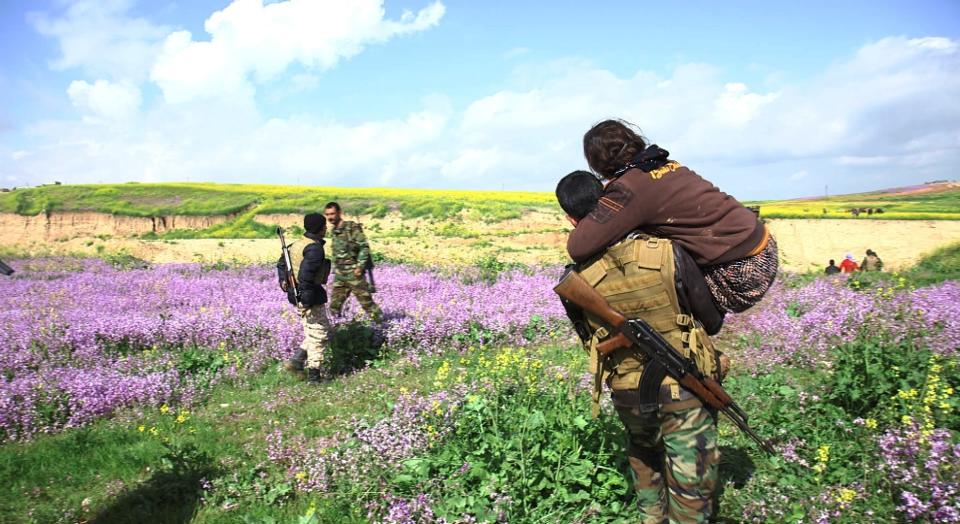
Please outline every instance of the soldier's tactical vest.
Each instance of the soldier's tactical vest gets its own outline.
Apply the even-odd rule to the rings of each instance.
[[[304,258],[303,251],[313,240],[307,238],[305,243],[302,248],[295,245],[299,243],[299,241],[290,244],[290,253],[292,265],[295,274],[299,272],[300,266]],[[331,269],[331,262],[329,258],[325,257],[321,266],[321,270],[317,272],[315,279],[313,284],[322,286],[326,285]]]
[[[625,317],[644,320],[685,356],[693,359],[704,374],[719,379],[727,366],[725,356],[721,371],[721,359],[701,324],[687,312],[682,311],[677,295],[674,250],[671,240],[641,237],[627,239],[607,249],[602,256],[581,265],[579,274]],[[590,371],[594,374],[593,413],[597,415],[602,382],[607,382],[612,391],[635,390],[640,386],[646,358],[639,348],[621,348],[602,358],[596,346],[611,335],[594,316],[586,315],[592,335],[587,345],[590,355]],[[680,389],[675,379],[667,375],[660,384],[669,386],[677,399]]]

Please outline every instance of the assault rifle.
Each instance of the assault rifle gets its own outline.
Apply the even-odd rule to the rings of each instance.
[[[363,267],[363,271],[367,277],[369,285],[369,289],[370,293],[376,293],[376,289],[373,270],[374,268],[372,257],[372,255],[367,257],[367,259]]]
[[[297,306],[302,307],[301,297],[297,285],[295,269],[293,267],[292,260],[289,249],[290,245],[286,243],[283,230],[281,227],[277,227],[276,231],[281,243],[282,253],[286,269],[286,278],[287,290],[292,290],[293,295]]]
[[[638,346],[650,360],[650,365],[661,365],[670,376],[708,405],[724,413],[737,427],[751,438],[768,454],[776,454],[771,444],[758,436],[748,425],[747,416],[717,381],[703,374],[690,359],[682,356],[668,341],[641,319],[627,319],[577,273],[570,271],[554,289],[557,294],[598,318],[616,335],[604,343],[601,353],[607,354],[620,347]]]
[[[9,266],[1,261],[0,262],[0,271],[3,275],[8,276],[14,273],[14,270]]]

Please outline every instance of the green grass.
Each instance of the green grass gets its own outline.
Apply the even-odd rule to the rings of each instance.
[[[324,187],[247,184],[171,183],[153,184],[128,183],[96,185],[56,185],[22,189],[0,195],[0,211],[30,215],[55,211],[92,211],[132,216],[191,215],[223,215],[254,209],[257,214],[284,213],[302,213],[320,210],[328,201],[338,201],[353,213],[382,217],[391,212],[397,212],[404,218],[426,218],[444,220],[462,213],[470,220],[494,222],[522,217],[523,212],[534,209],[557,210],[553,195],[547,192],[473,191],[336,188]],[[849,208],[883,208],[885,212],[870,218],[903,219],[960,219],[960,189],[943,186],[932,192],[909,194],[882,191],[814,199],[746,202],[752,205],[760,205],[762,215],[771,218],[852,218]]]
[[[425,388],[433,375],[433,367],[416,368],[397,362],[378,369],[369,369],[318,387],[310,386],[274,368],[241,383],[219,385],[204,404],[190,411],[188,421],[178,426],[154,408],[140,418],[131,410],[109,420],[102,420],[86,428],[36,438],[33,442],[0,445],[0,492],[0,521],[7,523],[73,521],[97,515],[105,522],[183,522],[193,514],[193,522],[237,522],[239,515],[272,516],[284,523],[304,511],[306,499],[283,504],[272,503],[245,492],[253,487],[258,471],[267,471],[274,483],[282,483],[282,472],[256,467],[266,461],[266,435],[278,428],[295,428],[308,437],[328,436],[349,429],[355,416],[375,420],[386,415],[401,388],[413,391]],[[245,493],[242,511],[226,511],[219,505],[202,505],[195,490],[200,478],[221,479],[224,490]],[[160,468],[168,451],[159,439],[174,432],[187,436],[191,446],[179,471],[169,472]],[[341,514],[346,508],[336,500],[328,500],[330,514]],[[148,434],[151,427],[161,428],[156,438]],[[80,509],[85,498],[90,498],[88,509]]]
[[[558,212],[554,195],[544,192],[421,190],[373,188],[367,189],[244,184],[173,183],[153,184],[128,183],[97,185],[57,185],[23,189],[0,194],[0,211],[25,215],[56,212],[88,211],[140,217],[178,215],[236,215],[225,222],[200,230],[173,230],[160,235],[149,234],[143,237],[149,239],[228,238],[272,238],[273,226],[255,221],[257,215],[280,214],[298,214],[319,211],[330,201],[337,201],[352,215],[367,215],[379,219],[396,212],[404,220],[421,218],[436,222],[446,222],[462,218],[468,221],[493,223],[520,218],[530,211]],[[960,188],[911,195],[879,192],[840,196],[815,200],[767,201],[747,203],[761,206],[761,216],[768,218],[855,218],[847,211],[853,207],[882,207],[885,212],[869,218],[896,219],[960,219]],[[440,235],[470,238],[474,233],[450,224],[438,226]]]
[[[241,184],[175,183],[152,184],[129,183],[96,185],[56,185],[22,189],[0,195],[0,211],[28,215],[58,211],[92,211],[132,216],[195,215],[221,215],[255,209],[256,214],[289,213],[302,213],[321,210],[327,202],[338,201],[353,214],[369,214],[380,218],[393,210],[405,218],[423,217],[444,220],[466,210],[484,219],[495,221],[519,217],[525,209],[554,207],[553,195],[548,193],[496,191],[492,192],[439,190],[369,189]]]
[[[908,194],[881,191],[875,192],[835,196],[827,198],[769,201],[757,201],[745,202],[746,205],[758,205],[762,216],[766,218],[825,218],[916,219],[951,220],[960,219],[960,189],[944,186],[938,186],[936,191]],[[868,215],[862,212],[857,218],[849,212],[853,208],[882,208],[884,213]]]
[[[925,286],[949,280],[960,280],[960,242],[939,249],[925,256],[916,264],[901,274],[917,286]]]
[[[59,185],[22,189],[0,195],[0,211],[31,215],[54,211],[92,211],[132,216],[189,215],[218,215],[235,213],[255,204],[262,198],[257,192],[229,186],[213,187],[189,184],[147,184],[129,183],[104,185]]]
[[[489,348],[425,359],[416,367],[394,359],[316,388],[272,368],[241,383],[220,385],[180,426],[154,408],[141,416],[131,411],[88,427],[23,443],[0,445],[0,483],[9,488],[0,492],[0,522],[70,522],[88,519],[98,522],[296,522],[314,505],[317,522],[367,522],[362,504],[379,495],[338,492],[342,489],[378,489],[412,498],[426,488],[434,497],[434,510],[454,515],[468,510],[495,520],[487,492],[492,489],[515,500],[508,518],[512,522],[629,522],[636,517],[624,457],[622,428],[612,412],[592,421],[588,414],[589,396],[574,387],[586,361],[580,348],[561,343],[503,351]],[[785,369],[757,376],[745,373],[729,378],[725,386],[752,417],[754,428],[765,436],[798,436],[815,448],[829,443],[832,460],[823,478],[779,458],[765,457],[727,421],[721,419],[720,522],[736,522],[747,505],[766,500],[769,493],[788,496],[792,506],[779,508],[792,522],[803,517],[809,503],[829,485],[862,482],[871,490],[855,510],[872,509],[880,520],[893,516],[893,502],[884,490],[884,478],[869,458],[877,454],[875,436],[851,422],[859,413],[844,412],[843,400],[869,394],[886,400],[893,394],[874,381],[855,391],[836,387],[863,359],[849,358],[834,371]],[[355,417],[372,422],[386,416],[400,392],[447,389],[470,378],[495,386],[466,400],[453,433],[395,472],[357,487],[339,486],[329,493],[295,494],[282,467],[272,465],[266,458],[266,436],[278,428],[289,436],[323,437],[351,430]],[[891,351],[879,345],[872,350],[913,373],[908,385],[923,384],[925,356],[916,354],[907,366],[908,351]],[[803,407],[799,391],[819,394],[826,400]],[[202,478],[218,487],[203,500],[197,486]],[[553,365],[568,369],[570,379],[557,380]],[[455,473],[465,461],[473,465],[469,476]],[[864,351],[859,344],[845,349],[854,358]],[[954,369],[943,377],[954,384],[958,378]],[[180,444],[167,446],[159,440],[168,436]],[[525,385],[552,383],[545,391]],[[449,364],[442,383],[437,368]],[[901,414],[893,409],[885,417],[893,421]],[[867,415],[885,412],[873,405]],[[839,391],[845,396],[836,400],[828,396]]]
[[[276,226],[257,222],[255,218],[255,209],[251,209],[226,222],[216,224],[205,229],[174,229],[159,235],[150,232],[144,238],[173,240],[177,239],[210,238],[228,239],[233,238],[274,238],[276,234]],[[290,235],[298,231],[292,231],[286,234]]]

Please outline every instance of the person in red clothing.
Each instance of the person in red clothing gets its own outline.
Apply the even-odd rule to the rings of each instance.
[[[846,253],[844,260],[840,263],[839,267],[842,273],[851,273],[859,270],[859,266],[856,262],[853,255],[850,253]]]
[[[715,303],[721,311],[741,312],[758,303],[774,281],[779,266],[776,241],[756,214],[691,170],[668,158],[669,153],[655,144],[651,145],[629,124],[621,120],[607,120],[597,124],[586,133],[583,140],[584,154],[592,171],[608,182],[597,204],[587,216],[580,220],[568,237],[567,250],[572,259],[578,263],[585,262],[636,229],[656,237],[669,239],[688,251],[702,271]]]

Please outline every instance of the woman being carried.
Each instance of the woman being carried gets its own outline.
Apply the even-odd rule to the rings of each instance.
[[[623,120],[606,120],[594,126],[584,135],[584,153],[591,170],[608,182],[595,208],[578,223],[568,238],[567,251],[576,262],[584,262],[635,230],[674,241],[690,253],[703,273],[715,303],[721,311],[741,312],[758,303],[774,281],[778,267],[777,245],[774,239],[756,214],[691,170],[668,158],[669,152],[655,145],[650,145]]]

